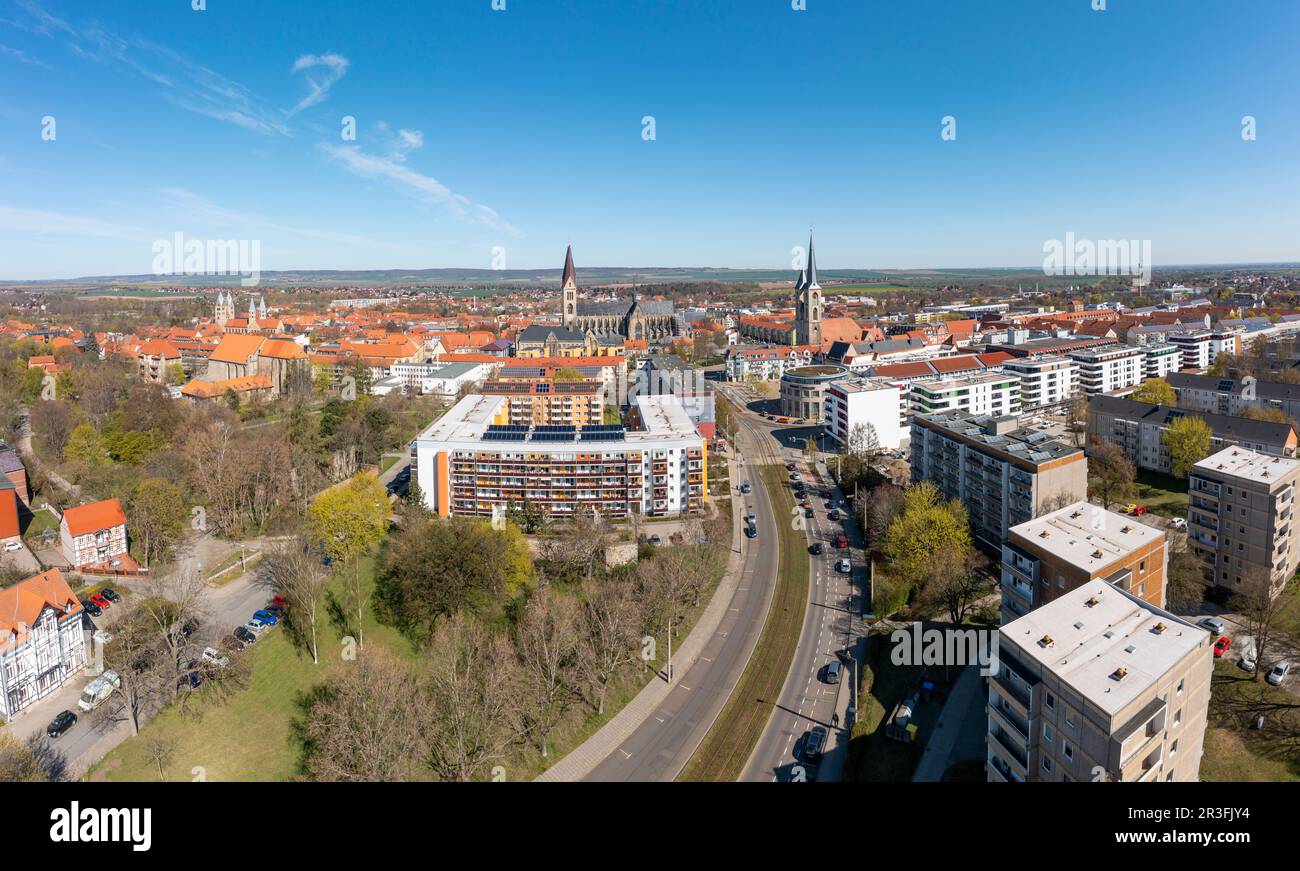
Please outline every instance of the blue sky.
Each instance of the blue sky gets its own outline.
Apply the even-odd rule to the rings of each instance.
[[[578,265],[785,267],[813,223],[821,268],[1037,265],[1046,239],[1150,239],[1155,263],[1300,261],[1300,59],[1294,49],[1300,10],[1295,0],[1109,0],[1099,13],[1089,0],[808,0],[805,12],[782,0],[512,0],[501,13],[488,1],[210,0],[200,13],[185,0],[106,3],[87,0],[0,0],[0,280],[147,273],[159,237],[259,239],[263,269],[486,267],[500,245],[508,268],[558,267],[571,240]],[[955,116],[957,140],[941,140],[941,118]],[[1256,117],[1257,140],[1241,139],[1243,115]],[[356,141],[339,136],[344,115],[356,118]],[[655,140],[641,138],[645,115],[655,118]],[[44,117],[55,118],[55,140],[41,138]]]

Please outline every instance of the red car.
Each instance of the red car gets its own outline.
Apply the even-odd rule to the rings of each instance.
[[[1134,516],[1139,516],[1143,515],[1147,513],[1149,509],[1145,506],[1139,505],[1135,505],[1133,512],[1132,512]]]
[[[90,596],[90,600],[100,608],[102,609],[108,609],[110,606],[110,602],[99,593]]]
[[[282,595],[274,595],[271,604],[279,606],[283,608],[287,606],[287,599]]]
[[[1224,655],[1230,647],[1231,643],[1229,638],[1225,636],[1221,636],[1213,647],[1213,654],[1216,658]]]
[[[792,462],[786,465],[786,469],[789,471],[795,471],[797,467],[796,463]]]
[[[835,547],[839,549],[843,549],[848,547],[848,541],[846,535],[839,535],[835,540]]]

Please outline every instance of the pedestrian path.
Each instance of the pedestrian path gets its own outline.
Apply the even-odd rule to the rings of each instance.
[[[621,710],[594,734],[535,779],[541,782],[564,782],[581,780],[626,742],[667,698],[675,687],[656,676]],[[679,675],[684,674],[695,662],[706,645],[713,637],[727,612],[740,581],[743,567],[741,512],[733,510],[733,543],[727,569],[712,598],[692,630],[673,652],[673,671]],[[729,479],[734,486],[738,479],[734,455],[729,458]]]

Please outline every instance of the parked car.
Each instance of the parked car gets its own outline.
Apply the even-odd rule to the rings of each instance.
[[[657,546],[661,544],[662,540],[658,533],[650,536],[648,540],[651,545]]]
[[[826,683],[834,685],[839,683],[841,674],[841,661],[835,660],[826,665],[823,670],[823,678]]]
[[[797,464],[793,462],[789,462],[786,466],[787,471],[795,471],[797,468]]]
[[[813,509],[805,506],[804,513],[804,518],[811,519],[815,517],[815,513]]]
[[[177,689],[196,690],[202,685],[202,677],[197,670],[192,670],[181,676],[177,684]]]
[[[257,642],[257,634],[243,626],[239,626],[233,630],[232,635],[242,646],[247,646]]]
[[[1198,621],[1198,625],[1202,626],[1214,634],[1219,635],[1223,633],[1225,628],[1223,622],[1217,618],[1209,617],[1204,617]]]
[[[106,699],[120,686],[120,679],[116,672],[111,670],[106,670],[90,682],[85,688],[82,695],[78,701],[78,707],[82,710],[87,712],[93,710]]]
[[[1221,636],[1216,642],[1213,647],[1213,654],[1216,658],[1222,656],[1230,649],[1231,643],[1230,639],[1226,636]]]
[[[103,588],[100,593],[103,597],[110,602],[115,603],[119,602],[121,597],[113,588]]]
[[[100,594],[97,593],[90,596],[90,601],[92,602],[102,610],[108,609],[110,605],[109,601]]]
[[[211,647],[207,647],[203,651],[201,655],[204,662],[217,666],[219,668],[225,668],[229,663],[229,658],[223,655],[215,648]]]
[[[287,609],[287,598],[282,595],[274,595],[271,604]]]
[[[255,612],[249,622],[267,626],[275,626],[278,622],[278,618],[266,610],[262,609]]]
[[[93,616],[100,616],[102,613],[102,609],[92,601],[88,600],[81,600],[81,604],[86,611]]]
[[[1170,520],[1170,525],[1176,529],[1184,529],[1186,526],[1186,518],[1176,517]]]
[[[747,479],[741,484],[741,494],[749,494],[753,491],[750,483]]]
[[[1284,681],[1288,675],[1291,669],[1291,663],[1288,659],[1277,663],[1267,676],[1266,679],[1269,683],[1275,686],[1280,686]]]
[[[746,523],[751,524],[751,525],[756,523],[756,514],[751,510],[746,513],[745,519]]]
[[[848,541],[845,535],[841,534],[836,537],[835,542],[835,547],[838,549],[844,549],[848,547]]]
[[[825,549],[821,541],[812,543],[809,547],[809,552],[813,555],[821,555]]]
[[[266,606],[265,610],[279,620],[284,618],[285,609],[280,605],[272,603]]]
[[[851,573],[852,569],[851,561],[847,558],[840,558],[836,564],[836,571],[843,573]]]
[[[838,510],[832,509],[827,513],[828,520],[833,521],[838,521],[840,517]]]
[[[270,627],[270,624],[256,621],[251,619],[241,627],[255,636],[259,636],[264,631]]]
[[[47,727],[46,733],[49,738],[56,739],[60,737],[68,731],[77,721],[77,715],[69,710],[65,710],[57,714]]]
[[[4,551],[9,552],[17,551],[22,549],[22,543],[15,541],[5,543],[4,547]]]
[[[1239,664],[1242,669],[1252,673],[1256,672],[1257,668],[1257,651],[1254,641],[1249,641],[1242,653]]]

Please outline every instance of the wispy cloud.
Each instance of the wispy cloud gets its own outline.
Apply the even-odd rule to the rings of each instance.
[[[48,70],[53,70],[53,68],[39,59],[32,57],[21,50],[0,43],[0,57],[10,58],[24,64],[41,68]]]
[[[0,205],[0,229],[20,231],[28,233],[66,237],[92,237],[131,241],[147,241],[158,237],[158,231],[121,223],[106,221],[96,218],[44,210],[18,208]]]
[[[293,73],[309,71],[305,78],[309,87],[309,93],[290,110],[287,115],[291,116],[304,109],[322,102],[326,97],[331,87],[345,75],[349,66],[348,58],[335,53],[327,53],[322,55],[306,54],[298,57],[292,68]]]
[[[323,141],[319,146],[326,154],[355,175],[366,178],[387,180],[423,201],[446,208],[456,216],[472,220],[496,230],[515,236],[521,235],[519,230],[507,222],[503,221],[494,209],[453,191],[435,177],[418,172],[406,165],[407,154],[424,144],[421,131],[400,130],[397,138],[386,155],[365,153],[358,145],[339,145]]]

